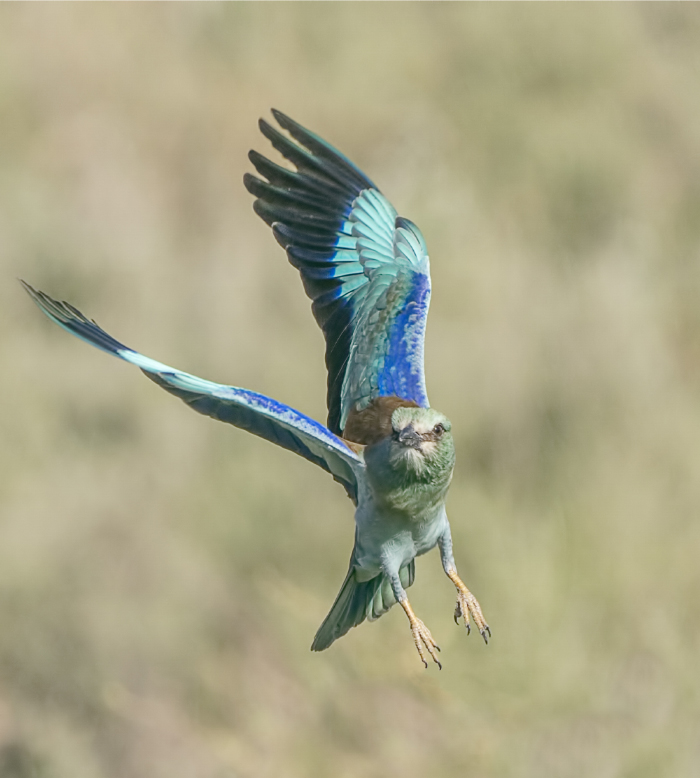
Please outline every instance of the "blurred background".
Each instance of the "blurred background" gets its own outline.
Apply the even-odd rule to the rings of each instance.
[[[231,778],[453,776],[488,778],[698,776],[700,771],[700,10],[696,4],[548,5],[366,4],[27,5],[0,8],[0,355],[3,379],[0,430],[0,778]],[[129,367],[79,343],[45,320],[19,288],[17,276],[79,307],[127,345],[200,376],[265,392],[321,420],[325,417],[323,343],[297,275],[252,207],[242,183],[250,147],[276,157],[256,127],[273,105],[332,142],[367,172],[402,214],[420,224],[431,253],[434,291],[426,348],[430,400],[455,423],[459,461],[448,505],[460,572],[478,597],[494,633],[489,647],[453,624],[454,593],[435,552],[419,560],[412,602],[443,648],[444,671],[422,669],[400,611],[354,630],[322,655],[308,648],[344,577],[353,539],[352,505],[324,472],[241,431],[198,416]]]

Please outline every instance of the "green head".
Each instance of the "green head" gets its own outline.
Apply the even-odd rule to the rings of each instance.
[[[455,454],[450,421],[435,409],[401,406],[392,411],[390,429],[381,440],[366,447],[364,456],[367,467],[367,475],[376,499],[394,510],[403,511],[418,521],[434,511],[438,504],[444,501],[452,476],[455,459]]]
[[[399,407],[392,413],[389,458],[394,468],[412,471],[417,475],[424,475],[432,479],[451,476],[455,458],[454,445],[449,418],[433,408]]]

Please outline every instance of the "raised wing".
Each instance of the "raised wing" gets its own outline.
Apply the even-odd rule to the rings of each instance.
[[[307,295],[313,300],[312,311],[325,336],[328,377],[328,427],[338,435],[344,431],[350,410],[361,410],[377,397],[396,396],[428,408],[423,361],[424,335],[430,295],[429,261],[423,237],[415,225],[399,215],[370,179],[333,147],[280,112],[272,110],[276,120],[298,143],[294,142],[261,119],[260,130],[297,171],[285,169],[252,150],[248,156],[263,180],[247,173],[243,183],[256,198],[253,209],[270,225],[277,240],[286,250],[290,263],[299,269]]]
[[[364,462],[346,443],[318,422],[287,406],[263,395],[243,389],[214,383],[183,372],[153,360],[121,344],[67,302],[59,302],[22,281],[23,286],[40,308],[52,321],[86,342],[137,366],[150,378],[167,391],[179,397],[198,412],[241,428],[293,452],[322,467],[343,485],[353,500],[357,502],[358,474],[364,467]]]

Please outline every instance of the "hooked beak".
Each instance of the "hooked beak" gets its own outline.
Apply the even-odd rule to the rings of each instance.
[[[414,429],[413,425],[409,425],[403,429],[398,434],[398,441],[404,446],[420,450],[423,442],[421,437]]]

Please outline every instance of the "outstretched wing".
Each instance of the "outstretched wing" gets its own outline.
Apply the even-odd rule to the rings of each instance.
[[[271,143],[296,168],[296,172],[283,168],[251,150],[249,158],[264,180],[247,173],[243,182],[256,199],[253,209],[270,225],[277,240],[286,250],[290,263],[299,269],[307,295],[313,300],[312,311],[325,336],[328,377],[328,428],[341,435],[351,409],[361,410],[377,397],[396,396],[428,407],[423,361],[424,335],[430,295],[429,261],[423,237],[415,225],[398,214],[369,178],[333,147],[280,112],[272,110],[279,125],[288,131],[297,144],[261,119],[260,130]]]
[[[167,391],[179,397],[198,412],[241,428],[293,452],[322,467],[343,485],[353,500],[357,500],[358,474],[364,467],[363,460],[338,437],[318,422],[283,404],[255,392],[211,382],[183,372],[148,358],[118,342],[68,303],[57,301],[22,281],[23,286],[44,313],[54,322],[86,342],[137,366],[150,378]]]

